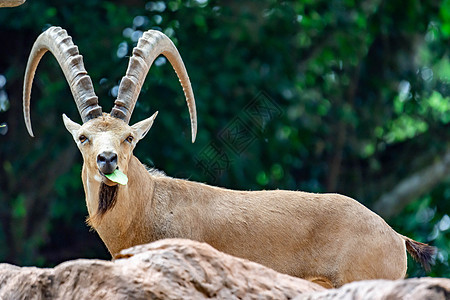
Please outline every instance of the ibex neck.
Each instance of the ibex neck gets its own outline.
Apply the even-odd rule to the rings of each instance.
[[[98,233],[110,251],[113,255],[123,249],[138,244],[144,243],[149,237],[141,235],[149,233],[148,227],[145,231],[141,216],[145,215],[145,209],[146,203],[152,201],[154,190],[154,185],[152,180],[144,165],[141,164],[137,158],[133,156],[130,160],[127,175],[129,180],[127,185],[118,185],[117,196],[114,206],[109,209],[100,218],[97,214],[99,206],[99,195],[101,186],[101,182],[96,174],[90,174],[87,167],[83,165],[83,172],[82,176],[86,195],[86,202],[89,214],[89,223]]]

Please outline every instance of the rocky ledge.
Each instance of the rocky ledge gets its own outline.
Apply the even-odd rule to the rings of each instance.
[[[8,264],[0,264],[0,299],[206,299],[210,298],[221,299],[398,299],[450,299],[450,279],[440,278],[416,278],[396,281],[378,280],[354,282],[337,289],[327,290],[320,286],[304,280],[279,273],[262,265],[228,255],[218,251],[206,244],[188,240],[168,239],[124,250],[112,261],[80,259],[63,263],[53,268],[19,267]]]

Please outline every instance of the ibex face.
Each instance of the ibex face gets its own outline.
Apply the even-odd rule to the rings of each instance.
[[[74,122],[65,115],[63,115],[63,120],[67,129],[72,135],[74,140],[82,154],[85,166],[93,178],[99,182],[103,182],[110,186],[118,184],[106,178],[104,174],[111,174],[117,169],[127,174],[129,161],[132,155],[132,152],[138,141],[144,137],[150,129],[157,114],[157,112],[149,118],[130,126],[120,119],[112,117],[108,114],[104,114],[81,125]]]

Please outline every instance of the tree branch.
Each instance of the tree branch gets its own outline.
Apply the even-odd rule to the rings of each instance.
[[[433,164],[419,171],[402,181],[390,191],[381,196],[378,201],[374,204],[373,209],[384,218],[390,218],[401,212],[404,207],[422,195],[430,190],[436,185],[449,176],[450,170],[450,149],[448,149],[446,153],[437,161]]]
[[[18,6],[23,4],[26,0],[0,0],[0,7],[13,7]]]

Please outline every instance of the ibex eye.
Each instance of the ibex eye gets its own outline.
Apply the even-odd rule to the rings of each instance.
[[[127,142],[132,143],[134,138],[133,139],[133,135],[132,137],[131,135],[127,137],[126,140]]]
[[[87,141],[88,140],[86,136],[82,135],[79,137],[80,142],[83,143]]]

